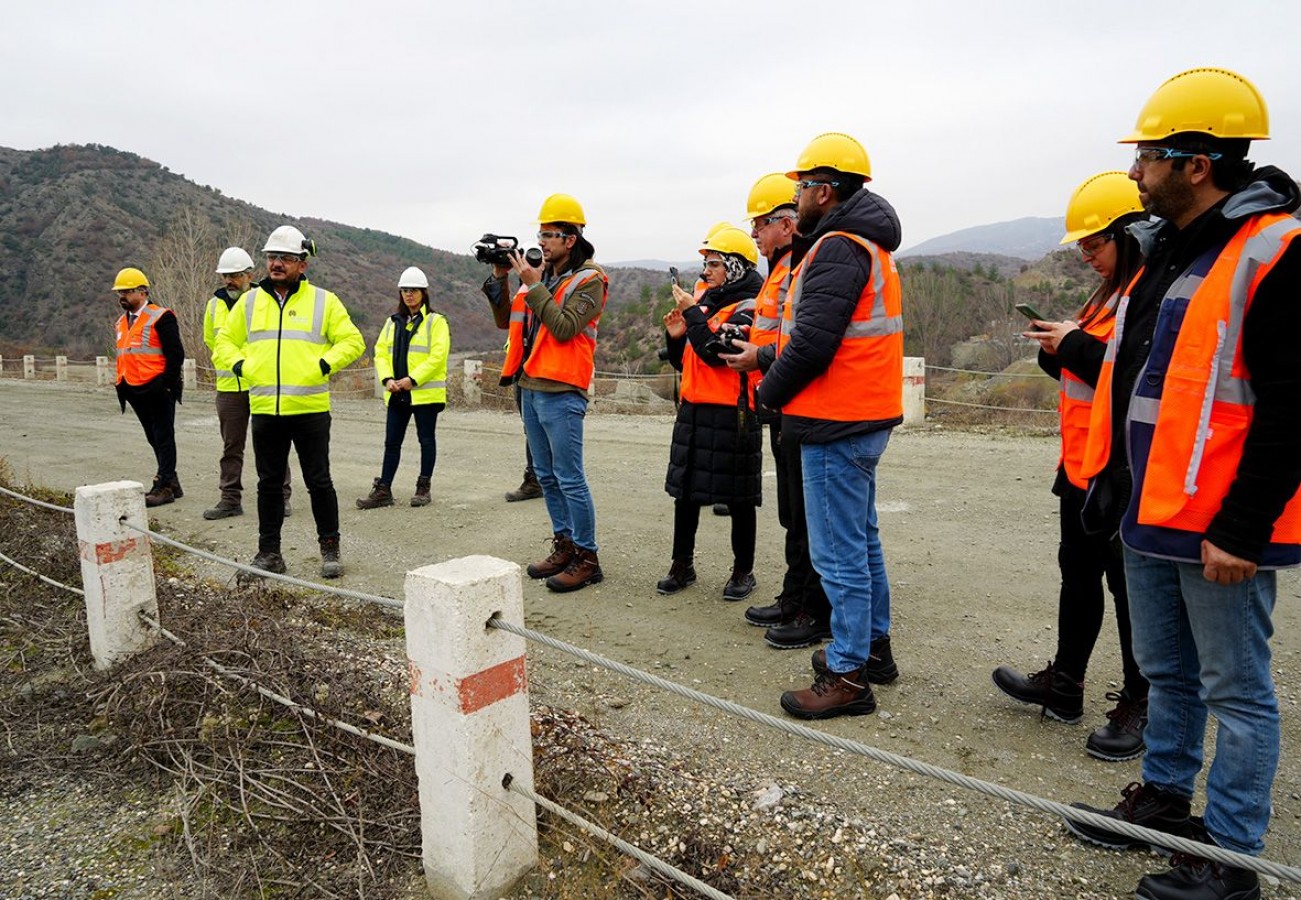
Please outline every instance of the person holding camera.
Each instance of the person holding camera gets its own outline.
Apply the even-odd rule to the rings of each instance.
[[[511,300],[507,352],[502,374],[502,384],[517,384],[529,449],[553,529],[551,554],[527,566],[527,573],[555,592],[574,591],[603,580],[595,531],[595,511],[583,464],[583,427],[593,375],[598,323],[608,297],[608,277],[593,260],[594,248],[584,235],[586,218],[579,201],[567,194],[552,194],[544,200],[538,216],[541,259],[536,262],[513,249],[508,253],[509,269],[494,262],[494,274],[503,297],[509,270],[518,275],[521,284]]]
[[[755,416],[748,376],[732,371],[719,356],[730,351],[753,321],[754,299],[764,282],[757,272],[758,250],[753,238],[740,229],[733,226],[713,230],[699,251],[704,258],[702,279],[708,287],[698,299],[674,283],[675,307],[663,318],[668,337],[669,363],[682,372],[681,397],[673,432],[665,490],[675,499],[672,561],[669,573],[656,584],[659,594],[674,594],[695,583],[694,552],[701,506],[725,502],[731,512],[732,571],[723,591],[723,600],[738,601],[750,596],[757,584],[753,573],[756,533],[756,508],[761,501],[761,428]]]
[[[369,496],[356,500],[356,507],[363,510],[392,506],[394,502],[391,486],[400,461],[402,444],[411,418],[415,418],[421,453],[419,473],[410,506],[419,507],[430,505],[430,482],[436,459],[436,427],[439,413],[445,409],[448,353],[451,347],[447,319],[429,309],[428,277],[417,267],[408,267],[399,278],[399,302],[396,312],[385,321],[374,348],[376,375],[385,389],[386,433],[381,475],[375,479]]]

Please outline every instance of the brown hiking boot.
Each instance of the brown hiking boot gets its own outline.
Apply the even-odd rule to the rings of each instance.
[[[343,568],[340,558],[340,537],[322,538],[319,540],[322,561],[320,577],[331,579],[340,577],[343,573]]]
[[[430,490],[431,479],[428,477],[418,477],[417,482],[415,495],[411,498],[410,503],[411,507],[420,507],[430,505],[431,501]]]
[[[184,497],[184,493],[177,476],[173,475],[168,485],[171,488],[174,499],[178,500]]]
[[[830,718],[845,715],[865,715],[875,711],[876,703],[871,687],[865,676],[864,666],[850,672],[844,673],[825,672],[817,675],[811,687],[805,690],[784,692],[780,699],[781,706],[788,713],[798,718],[813,720]]]
[[[177,496],[170,484],[163,484],[160,480],[156,478],[150,490],[145,496],[145,502],[147,507],[156,507],[174,502]]]
[[[563,572],[552,576],[546,580],[546,587],[555,592],[566,592],[578,590],[590,584],[598,583],[603,580],[603,573],[600,567],[596,552],[575,546],[573,557]]]
[[[378,477],[373,482],[372,490],[366,498],[356,499],[356,507],[363,510],[394,506],[394,499],[390,487],[382,482]]]
[[[515,502],[534,499],[542,497],[542,489],[533,470],[529,469],[525,471],[523,480],[518,489],[505,493],[506,502]]]
[[[570,537],[557,533],[553,537],[551,554],[543,560],[529,564],[526,570],[529,577],[536,579],[547,578],[562,573],[573,559],[577,549],[573,543]]]

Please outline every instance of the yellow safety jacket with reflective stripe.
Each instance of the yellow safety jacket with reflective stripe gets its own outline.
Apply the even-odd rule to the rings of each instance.
[[[446,402],[447,367],[450,348],[450,334],[446,319],[442,315],[426,310],[418,326],[413,326],[409,320],[403,327],[412,333],[407,348],[407,373],[416,386],[410,392],[412,406]],[[394,377],[393,357],[397,325],[391,316],[386,320],[374,346],[375,370],[380,382]],[[387,406],[392,395],[386,391],[382,397]]]
[[[116,364],[117,384],[125,380],[130,386],[139,386],[147,383],[162,374],[166,367],[161,340],[154,325],[168,309],[150,302],[143,305],[129,329],[125,312],[116,322]]]
[[[209,300],[205,310],[203,339],[210,352],[215,352],[216,338],[222,328],[231,309],[222,297],[214,295]],[[232,371],[217,368],[215,374],[215,389],[219,392],[238,392],[248,389]]]
[[[359,358],[365,349],[364,340],[338,296],[303,279],[281,307],[275,296],[259,285],[246,292],[231,310],[216,340],[214,367],[234,371],[235,364],[242,361],[241,377],[249,389],[251,414],[290,415],[329,411],[329,376],[321,372],[320,361],[324,360],[335,373]]]
[[[868,239],[848,232],[832,231],[821,236],[808,251],[795,274],[781,324],[778,347],[787,342],[795,326],[803,280],[824,243],[835,236],[850,239],[864,248],[871,257],[871,271],[834,357],[827,370],[807,384],[781,411],[787,415],[831,421],[885,421],[903,416],[903,344],[902,295],[899,277],[892,255]]]
[[[1059,405],[1061,448],[1059,463],[1070,483],[1081,489],[1087,489],[1088,479],[1082,472],[1082,467],[1095,394],[1094,388],[1063,367],[1061,371]],[[1102,320],[1088,322],[1081,330],[1104,343],[1108,341],[1115,328],[1115,317],[1110,313],[1115,309],[1121,293],[1117,290],[1102,306]]]

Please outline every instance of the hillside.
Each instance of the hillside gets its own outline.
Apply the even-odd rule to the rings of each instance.
[[[967,228],[927,240],[898,254],[903,258],[962,252],[1003,255],[1025,260],[1037,260],[1058,248],[1064,227],[1063,218],[1026,217],[1015,220]]]
[[[488,271],[470,255],[439,250],[406,238],[319,219],[275,213],[223,195],[219,189],[195,183],[146,158],[104,146],[86,145],[27,151],[0,148],[0,353],[65,354],[82,358],[111,352],[110,325],[120,311],[109,288],[113,274],[124,265],[141,265],[154,282],[157,299],[177,310],[190,353],[203,362],[208,358],[199,338],[201,307],[219,282],[212,270],[223,248],[234,243],[256,252],[275,225],[294,223],[317,242],[321,254],[310,262],[309,277],[340,295],[369,342],[396,303],[396,277],[407,265],[419,265],[429,274],[434,307],[449,318],[455,352],[499,350],[505,336],[495,328],[478,288]],[[612,275],[608,322],[603,324],[601,345],[616,348],[630,343],[619,333],[625,323],[640,334],[644,322],[614,313],[633,303],[645,311],[644,294],[665,281],[663,272],[622,268]],[[618,365],[610,360],[597,361],[604,368]]]

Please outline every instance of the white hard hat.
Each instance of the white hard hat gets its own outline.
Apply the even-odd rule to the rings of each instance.
[[[266,244],[262,249],[263,253],[273,252],[306,255],[310,252],[310,244],[300,230],[290,225],[283,225],[276,228],[270,235]]]
[[[217,274],[228,274],[241,273],[254,268],[253,260],[247,252],[239,247],[231,247],[222,252],[216,270]]]
[[[412,266],[404,270],[399,280],[398,284],[399,288],[419,288],[428,289],[429,285],[428,280],[425,274],[420,268]]]

